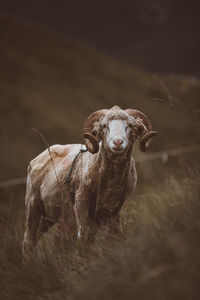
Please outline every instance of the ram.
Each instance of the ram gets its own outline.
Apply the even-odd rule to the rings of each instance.
[[[25,201],[26,211],[26,230],[24,235],[23,248],[24,257],[28,257],[35,247],[40,236],[48,230],[53,224],[58,223],[55,236],[55,241],[58,245],[64,238],[70,241],[73,239],[80,239],[86,242],[93,237],[97,229],[104,226],[109,231],[115,233],[119,233],[119,216],[121,207],[129,195],[134,191],[137,180],[137,175],[134,160],[132,156],[134,146],[136,139],[139,139],[140,147],[141,151],[146,151],[149,147],[151,140],[156,134],[152,129],[151,123],[147,116],[138,110],[132,109],[123,110],[117,106],[112,107],[114,108],[100,110],[91,114],[85,122],[83,130],[84,140],[85,145],[78,144],[60,145],[54,145],[42,153],[30,162],[28,169],[26,197]]]

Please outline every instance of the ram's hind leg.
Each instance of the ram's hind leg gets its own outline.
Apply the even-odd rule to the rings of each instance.
[[[42,206],[39,198],[34,197],[34,195],[31,195],[29,199],[27,200],[26,205],[26,230],[24,236],[23,245],[22,252],[23,250],[23,255],[25,260],[28,259],[31,254],[37,243],[38,237],[38,229],[42,213]]]

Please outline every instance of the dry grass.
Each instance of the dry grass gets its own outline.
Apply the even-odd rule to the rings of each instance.
[[[121,239],[111,236],[104,232],[99,232],[94,244],[85,249],[79,248],[75,243],[69,250],[63,246],[63,254],[56,255],[52,253],[52,240],[55,227],[46,238],[41,240],[37,251],[27,265],[22,264],[21,244],[23,236],[24,206],[24,186],[0,189],[0,299],[20,300],[65,299],[80,300],[117,299],[198,299],[200,291],[200,243],[199,239],[200,223],[199,181],[200,177],[199,158],[192,155],[171,158],[165,165],[157,161],[147,162],[137,165],[139,179],[135,195],[127,201],[122,211],[122,229],[125,236]],[[196,122],[198,118],[191,114],[199,107],[199,80],[194,84],[190,77],[164,76],[161,81],[142,71],[130,68],[85,48],[81,45],[68,41],[32,24],[25,24],[1,14],[0,18],[2,42],[0,52],[2,60],[0,75],[1,103],[1,142],[3,146],[0,150],[1,174],[2,179],[24,176],[26,167],[30,160],[45,148],[42,141],[30,128],[36,127],[45,135],[49,144],[77,142],[81,140],[81,129],[84,120],[92,110],[119,104],[124,108],[129,106],[140,109],[148,114],[153,121],[154,128],[158,130],[159,135],[152,147],[153,151],[199,143],[199,133]],[[172,107],[162,102],[172,99],[178,108],[180,101],[185,110],[192,118],[192,122]]]
[[[124,237],[120,239],[103,232],[98,233],[95,243],[86,249],[77,249],[76,243],[69,249],[63,248],[62,254],[52,254],[52,241],[53,231],[44,239],[40,243],[37,251],[27,265],[22,265],[21,248],[21,243],[23,229],[21,225],[15,226],[3,223],[1,227],[0,272],[0,294],[2,299],[87,299],[156,299],[197,299],[199,294],[200,248],[199,234],[200,228],[200,207],[199,196],[200,188],[199,183],[200,173],[196,164],[189,168],[187,164],[182,165],[180,175],[170,168],[167,172],[165,179],[159,181],[153,185],[151,181],[145,183],[145,187],[140,185],[134,199],[129,199],[122,211],[122,225]]]

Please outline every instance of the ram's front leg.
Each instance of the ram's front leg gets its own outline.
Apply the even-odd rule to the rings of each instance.
[[[76,222],[73,207],[71,201],[65,201],[67,202],[63,203],[58,221],[57,229],[55,234],[54,249],[55,251],[61,249],[59,250],[63,249],[64,245],[68,247],[70,247],[75,239],[76,237]]]
[[[75,212],[77,227],[77,236],[78,240],[83,242],[84,244],[89,241],[91,234],[91,226],[89,218],[89,197],[86,196],[87,194],[81,191],[78,191],[76,194],[75,199],[74,212]]]
[[[110,233],[114,235],[122,236],[122,230],[120,222],[120,217],[121,216],[117,215],[115,216],[110,220],[108,226],[109,230],[109,234]]]

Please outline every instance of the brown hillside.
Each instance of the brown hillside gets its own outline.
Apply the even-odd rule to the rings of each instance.
[[[155,128],[160,133],[151,150],[158,150],[196,143],[198,139],[198,131],[194,124],[195,118],[192,113],[198,108],[199,94],[199,80],[185,76],[181,77],[173,76],[155,76],[119,63],[110,58],[88,49],[81,44],[66,40],[47,30],[30,23],[21,22],[2,13],[0,17],[0,34],[1,38],[0,57],[0,91],[1,95],[0,106],[1,116],[0,120],[1,136],[1,147],[0,154],[1,172],[0,176],[1,180],[25,175],[27,163],[31,159],[46,147],[39,136],[30,128],[38,128],[45,136],[49,144],[80,142],[82,125],[88,114],[97,109],[118,104],[124,108],[131,107],[139,109],[149,115]],[[164,103],[163,99],[172,101],[172,107]],[[179,111],[179,106],[183,107],[185,113]],[[192,123],[188,116],[193,118]],[[154,100],[161,97],[162,100]]]
[[[94,243],[79,243],[75,240],[70,247],[63,245],[59,255],[53,254],[53,242],[56,225],[39,241],[37,249],[27,264],[22,264],[22,254],[21,250],[24,231],[24,207],[25,185],[0,188],[0,299],[22,300],[61,299],[81,300],[152,299],[165,300],[179,299],[183,300],[199,299],[200,249],[199,235],[200,223],[199,181],[200,177],[200,152],[170,157],[164,164],[164,159],[137,162],[138,181],[135,193],[125,203],[121,212],[121,237],[111,235],[103,228],[97,233]],[[78,43],[64,40],[62,37],[29,23],[23,23],[0,13],[0,35],[1,39],[0,56],[0,117],[1,138],[0,159],[1,169],[0,180],[25,176],[27,163],[46,147],[41,138],[31,127],[37,128],[43,133],[49,144],[78,142],[82,140],[82,125],[88,114],[97,109],[118,104],[124,108],[129,107],[138,108],[150,116],[154,128],[160,133],[152,145],[151,151],[157,151],[190,145],[199,143],[199,80],[193,77],[169,74],[153,75],[127,66],[86,48]],[[148,156],[137,151],[136,156],[143,155]]]

